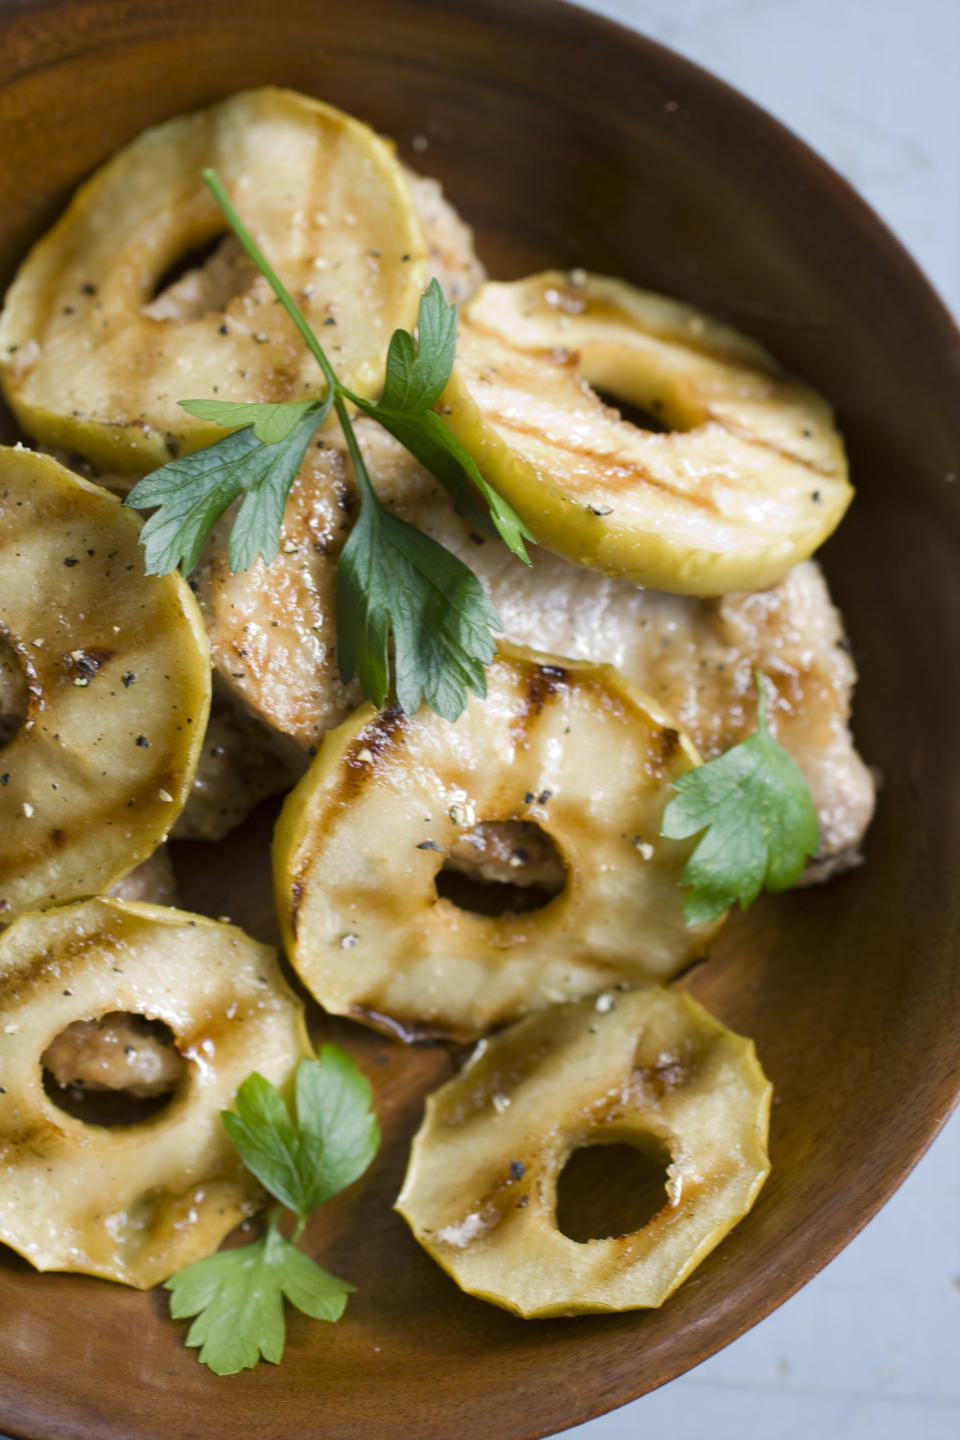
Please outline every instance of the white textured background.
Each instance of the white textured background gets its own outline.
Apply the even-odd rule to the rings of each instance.
[[[960,1440],[960,1113],[883,1211],[826,1270],[765,1322],[683,1378],[611,1414],[566,1433],[578,1440],[815,1440]],[[729,82],[774,113],[849,178],[910,249],[956,314],[960,305],[960,0],[586,0],[591,6],[678,50]]]

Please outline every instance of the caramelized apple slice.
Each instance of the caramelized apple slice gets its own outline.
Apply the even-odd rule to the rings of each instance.
[[[397,1206],[419,1242],[465,1291],[526,1317],[561,1316],[659,1306],[750,1209],[769,1171],[767,1136],[771,1091],[751,1042],[730,1032],[689,996],[654,988],[558,1007],[528,1018],[480,1045],[462,1073],[429,1098]],[[557,1185],[568,1159],[583,1147],[623,1144],[662,1154],[667,1162],[662,1208],[647,1223],[627,1234],[575,1240],[560,1231],[557,1215]]]
[[[276,895],[288,955],[304,983],[327,1010],[413,1034],[474,1035],[524,1013],[616,985],[670,976],[703,952],[717,927],[686,927],[679,880],[690,846],[657,838],[673,780],[699,762],[692,745],[661,712],[608,667],[572,662],[504,646],[487,675],[487,700],[472,699],[454,726],[424,708],[414,716],[364,707],[325,738],[309,772],[288,798],[277,828],[274,851]]]
[[[443,400],[443,416],[488,477],[524,518],[540,543],[579,563],[663,591],[706,596],[773,586],[820,545],[838,524],[852,496],[843,448],[826,403],[807,387],[784,376],[763,349],[691,308],[604,277],[549,272],[512,284],[486,284],[468,307],[453,375]],[[603,403],[590,385],[654,414],[672,433],[653,433],[634,425]]]
[[[41,1270],[77,1270],[145,1289],[213,1250],[236,1223],[261,1207],[262,1191],[241,1163],[224,1130],[219,1112],[231,1104],[239,1084],[255,1069],[279,1087],[289,1082],[299,1057],[311,1053],[300,1003],[287,988],[273,952],[228,924],[151,905],[97,899],[21,918],[0,937],[0,1021],[4,1083],[0,1097],[0,1238]],[[63,1109],[61,1084],[75,1076],[88,1089],[124,1088],[132,1096],[154,1093],[161,1083],[167,1104],[147,1119],[108,1125],[83,1120]],[[143,1065],[116,1051],[118,1034],[166,1026],[167,1047],[145,1038]]]
[[[210,666],[202,622],[188,586],[178,574],[146,577],[139,542],[140,520],[113,495],[75,476],[52,459],[19,449],[0,449],[0,650],[6,657],[7,720],[0,734],[0,850],[0,924],[27,910],[103,891],[148,857],[163,840],[187,801],[203,739],[210,702]]]
[[[14,280],[0,324],[0,373],[7,398],[24,429],[46,445],[66,446],[106,469],[144,470],[223,436],[218,426],[186,415],[178,400],[213,397],[264,402],[295,400],[323,389],[319,369],[269,287],[231,237],[215,256],[164,291],[164,278],[227,232],[226,223],[200,175],[203,167],[215,167],[247,224],[323,340],[342,381],[368,395],[382,383],[386,347],[394,327],[412,325],[426,271],[425,242],[406,179],[389,146],[360,122],[319,101],[285,90],[264,87],[147,131],[117,154],[78,192],[62,219],[33,249]]]

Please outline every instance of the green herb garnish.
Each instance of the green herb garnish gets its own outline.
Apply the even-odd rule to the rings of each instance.
[[[196,566],[211,528],[234,500],[243,495],[230,535],[228,554],[231,573],[250,568],[261,553],[267,565],[275,558],[288,493],[313,435],[329,406],[311,403],[309,408],[250,406],[257,409],[300,410],[283,438],[266,442],[259,438],[253,425],[234,431],[221,441],[165,465],[145,476],[131,491],[125,503],[141,508],[158,507],[141,530],[147,573],[164,574],[180,565],[186,575]],[[281,415],[270,420],[276,428],[288,417]],[[204,402],[182,402],[193,411]],[[223,408],[235,411],[242,407],[226,404]]]
[[[455,720],[465,707],[468,689],[486,695],[484,668],[496,653],[491,631],[502,631],[502,623],[474,573],[441,545],[386,510],[377,498],[353,429],[347,401],[387,429],[441,482],[464,512],[498,533],[517,557],[529,563],[524,542],[533,537],[511,506],[485,481],[473,460],[432,408],[449,380],[455,356],[457,316],[435,279],[420,302],[417,335],[397,329],[389,344],[383,393],[377,403],[358,396],[340,383],[318,338],[239,217],[214,171],[202,174],[242,246],[271,285],[320,367],[326,387],[321,398],[277,405],[202,399],[180,401],[187,412],[233,430],[223,440],[158,468],[135,486],[125,502],[137,508],[157,507],[142,530],[147,573],[166,573],[181,564],[186,574],[195,566],[211,528],[237,498],[243,496],[230,536],[228,555],[231,572],[248,569],[260,554],[268,565],[276,557],[286,499],[310,441],[333,407],[343,431],[360,491],[360,514],[338,563],[337,639],[340,674],[345,683],[357,673],[367,696],[382,708],[391,689],[389,645],[393,642],[396,697],[408,714],[424,700],[445,719]],[[478,507],[477,493],[487,502],[489,516]]]
[[[285,1342],[284,1298],[308,1316],[333,1322],[340,1319],[353,1286],[325,1271],[297,1246],[311,1212],[356,1180],[366,1170],[380,1146],[379,1124],[371,1108],[371,1085],[350,1057],[335,1045],[322,1046],[316,1060],[301,1059],[295,1075],[295,1120],[275,1086],[255,1072],[238,1089],[234,1111],[222,1112],[225,1127],[244,1164],[281,1204],[268,1214],[265,1233],[250,1244],[211,1255],[185,1268],[164,1283],[171,1293],[171,1315],[176,1319],[196,1316],[186,1338],[187,1345],[200,1347],[199,1360],[220,1376],[256,1366],[260,1358],[279,1363]],[[296,1218],[291,1240],[285,1238],[278,1226],[285,1206]]]
[[[736,900],[746,909],[764,888],[775,893],[790,889],[819,845],[818,821],[806,780],[796,764],[770,734],[766,716],[768,686],[765,677],[757,673],[758,701],[756,730],[745,741],[715,759],[681,776],[674,786],[677,793],[664,812],[661,834],[669,839],[685,839],[704,832],[681,876],[681,885],[692,887],[685,902],[685,919],[691,925],[714,920]]]

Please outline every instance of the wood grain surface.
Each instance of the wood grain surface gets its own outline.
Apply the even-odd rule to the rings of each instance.
[[[748,329],[836,402],[851,454],[859,500],[823,557],[863,674],[854,718],[861,748],[884,782],[863,868],[824,888],[766,900],[728,926],[712,957],[682,981],[727,1024],[753,1037],[776,1090],[772,1134],[773,1173],[755,1209],[659,1313],[525,1323],[461,1294],[417,1247],[392,1209],[425,1093],[453,1070],[444,1048],[408,1048],[345,1023],[316,1020],[316,1028],[350,1046],[372,1078],[387,1140],[373,1170],[348,1196],[324,1209],[308,1233],[313,1254],[359,1287],[343,1324],[327,1328],[291,1314],[284,1365],[217,1381],[185,1350],[162,1293],[142,1295],[76,1276],[38,1276],[8,1251],[0,1254],[0,1428],[21,1440],[194,1440],[255,1433],[259,1440],[448,1440],[451,1436],[530,1440],[589,1418],[677,1375],[757,1321],[821,1267],[880,1206],[939,1128],[960,1088],[960,890],[954,879],[960,836],[960,681],[960,495],[951,478],[960,454],[960,341],[949,319],[906,255],[846,185],[773,121],[689,64],[598,18],[545,0],[353,0],[348,12],[330,0],[129,0],[6,0],[0,6],[0,277],[6,283],[27,246],[57,214],[75,183],[147,123],[266,81],[292,85],[352,110],[395,137],[405,158],[440,178],[477,231],[491,272],[509,276],[546,263],[587,265],[683,296]],[[179,847],[176,859],[185,903],[213,915],[227,913],[257,936],[276,936],[266,870],[269,807],[225,844]]]

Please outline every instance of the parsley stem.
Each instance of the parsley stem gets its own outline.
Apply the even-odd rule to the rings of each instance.
[[[241,245],[267,280],[278,299],[290,316],[322,371],[346,440],[348,450],[356,475],[365,494],[375,495],[344,401],[344,396],[352,400],[357,398],[341,384],[323,348],[296,302],[272,267],[235,209],[216,171],[211,168],[202,170],[202,176]]]
[[[222,210],[241,245],[267,280],[278,299],[290,316],[321,369],[331,391],[336,395],[339,385],[335,372],[325,352],[299,307],[268,261],[236,211],[216,171],[211,168],[202,170],[202,177]]]
[[[346,441],[348,451],[354,471],[364,496],[372,496],[376,501],[376,496],[345,404],[338,387],[333,404]]]
[[[280,1227],[281,1222],[287,1214],[291,1213],[284,1204],[278,1204],[271,1207],[266,1214],[265,1219],[266,1230],[269,1232],[276,1231],[282,1234]],[[309,1216],[293,1212],[296,1218],[295,1223],[290,1235],[291,1244],[297,1244],[305,1231]]]
[[[286,1212],[286,1207],[281,1204],[277,1204],[270,1207],[266,1214],[265,1218],[266,1230],[278,1229],[281,1220]]]

